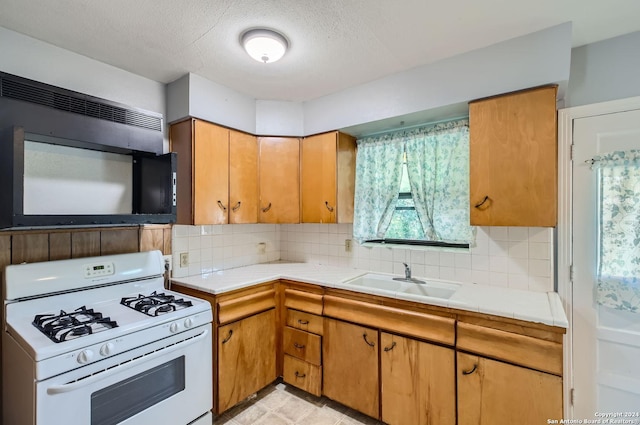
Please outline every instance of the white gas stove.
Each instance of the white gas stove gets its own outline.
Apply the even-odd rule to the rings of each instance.
[[[100,425],[167,423],[179,425],[211,423],[210,410],[212,406],[211,331],[212,312],[210,304],[206,301],[164,289],[164,262],[160,251],[7,266],[4,277],[5,323],[3,335],[3,383],[4,423],[43,425],[65,423]]]

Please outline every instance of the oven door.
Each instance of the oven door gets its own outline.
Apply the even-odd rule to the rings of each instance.
[[[188,425],[212,409],[212,348],[211,323],[104,360],[106,368],[97,372],[90,369],[91,375],[87,375],[87,366],[40,382],[36,386],[36,422],[40,425],[49,425],[65,423],[95,425],[134,425],[165,424]]]

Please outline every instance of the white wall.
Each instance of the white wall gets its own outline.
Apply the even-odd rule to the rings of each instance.
[[[445,115],[450,113],[452,106],[465,106],[470,100],[550,83],[560,84],[559,97],[563,97],[569,76],[571,48],[571,23],[560,25],[390,76],[313,100],[299,104],[292,102],[275,102],[256,100],[194,74],[189,74],[189,84],[185,85],[182,79],[170,84],[177,86],[168,90],[168,103],[174,104],[174,96],[184,109],[180,111],[172,111],[169,122],[188,115],[255,134],[302,136],[360,125],[396,117],[400,117],[428,111],[431,119],[447,118],[438,114],[439,109]],[[185,110],[181,91],[188,90],[189,108]]]
[[[640,32],[637,32],[572,49],[571,60],[571,71],[565,107],[583,105],[636,96],[640,96]]]
[[[304,120],[302,103],[298,102],[268,101],[264,100],[256,100],[256,134],[261,135],[286,136],[301,136],[304,132],[303,124]]]
[[[563,96],[566,83],[569,77],[571,46],[571,24],[567,23],[520,37],[387,77],[304,103],[304,135],[352,126],[416,112],[436,109],[484,97],[551,83],[560,83],[559,98]]]

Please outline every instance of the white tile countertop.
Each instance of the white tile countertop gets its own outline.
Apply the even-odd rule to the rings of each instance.
[[[278,279],[284,279],[320,285],[325,287],[342,289],[439,306],[494,315],[567,328],[568,322],[559,295],[554,292],[537,292],[456,282],[461,287],[448,299],[437,298],[352,285],[347,282],[371,272],[364,270],[303,263],[265,263],[191,276],[171,279],[174,283],[213,294],[219,294]],[[452,283],[427,278],[427,285],[432,281],[435,285],[439,282]]]

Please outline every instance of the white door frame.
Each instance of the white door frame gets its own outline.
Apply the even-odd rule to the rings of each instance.
[[[572,225],[573,221],[572,206],[572,161],[571,154],[573,139],[573,120],[576,119],[640,109],[640,97],[633,97],[624,99],[562,109],[558,110],[558,213],[557,236],[557,289],[567,315],[569,326],[564,341],[564,377],[563,382],[564,418],[573,418],[573,409],[571,401],[571,390],[573,386],[573,351],[573,312],[572,308],[573,288],[571,277],[571,266],[573,262],[572,245]]]

